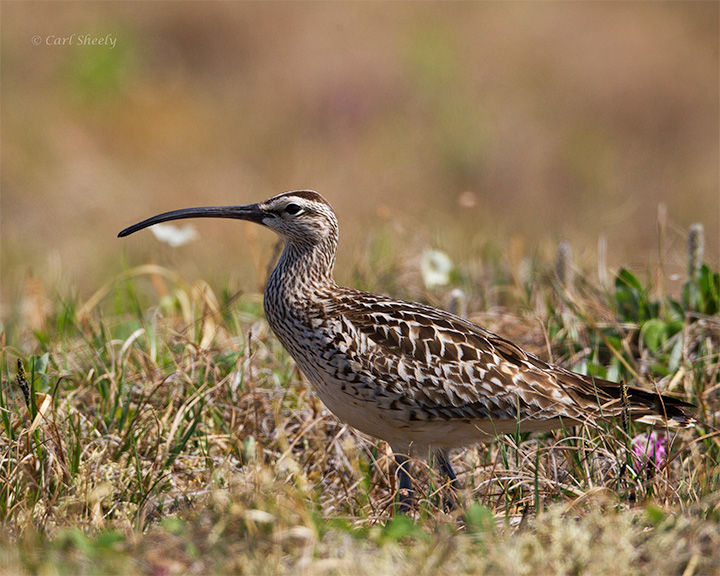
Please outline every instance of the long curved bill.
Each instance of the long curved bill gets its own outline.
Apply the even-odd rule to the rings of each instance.
[[[125,237],[138,231],[156,224],[173,220],[193,218],[222,218],[239,219],[262,224],[262,220],[268,216],[259,206],[259,204],[250,204],[252,205],[230,206],[219,206],[190,208],[171,211],[154,216],[126,228],[119,233],[117,237]]]

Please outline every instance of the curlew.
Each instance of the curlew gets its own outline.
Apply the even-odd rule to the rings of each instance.
[[[501,434],[547,430],[579,424],[596,425],[604,420],[627,415],[642,422],[689,427],[693,422],[690,404],[643,389],[579,374],[544,361],[507,340],[467,320],[439,309],[337,285],[333,273],[340,228],[331,205],[317,192],[306,190],[282,193],[257,204],[180,209],[154,216],[121,231],[120,238],[160,222],[188,218],[231,218],[257,223],[273,230],[284,240],[284,250],[265,287],[264,306],[269,325],[329,410],[342,421],[367,434],[387,441],[395,454],[402,509],[407,510],[412,502],[412,488],[407,466],[408,455],[431,456],[443,474],[456,486],[456,477],[448,457],[450,449],[490,440]]]

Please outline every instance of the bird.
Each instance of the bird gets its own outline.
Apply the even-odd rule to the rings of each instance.
[[[585,424],[596,427],[605,420],[629,417],[645,423],[686,428],[694,424],[693,405],[667,395],[574,372],[545,361],[504,338],[468,320],[438,308],[338,285],[333,274],[339,237],[338,219],[331,205],[322,195],[309,189],[280,193],[262,202],[247,205],[188,208],[158,214],[120,231],[122,238],[157,223],[188,218],[230,218],[257,223],[277,233],[284,243],[283,251],[268,280],[264,293],[264,309],[268,324],[326,406],[337,418],[365,434],[387,441],[394,455],[401,512],[410,510],[414,498],[408,458],[429,458],[454,488],[459,484],[449,458],[450,450],[489,441],[507,433],[544,432],[563,427]]]

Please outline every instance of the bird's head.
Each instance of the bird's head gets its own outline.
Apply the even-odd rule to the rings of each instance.
[[[259,209],[264,215],[261,222],[288,242],[303,244],[316,245],[321,243],[331,236],[337,236],[338,225],[336,217],[330,204],[317,192],[306,190],[281,193],[257,205]]]
[[[273,230],[288,243],[304,246],[316,246],[329,239],[336,242],[338,226],[335,214],[330,204],[319,193],[308,190],[301,190],[282,193],[256,204],[233,206],[220,206],[191,208],[172,211],[154,216],[121,231],[118,236],[124,237],[155,224],[172,220],[191,218],[225,218],[245,220],[261,224]]]

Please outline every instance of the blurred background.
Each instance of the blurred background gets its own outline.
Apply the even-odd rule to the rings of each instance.
[[[687,226],[701,221],[706,231],[706,261],[718,269],[720,205],[719,3],[712,2],[464,2],[460,3],[56,2],[2,2],[0,108],[2,115],[0,314],[7,318],[37,285],[86,298],[126,267],[152,260],[178,267],[184,274],[255,291],[262,282],[275,243],[272,234],[234,221],[196,221],[200,240],[175,249],[160,243],[149,231],[119,241],[115,234],[124,227],[159,212],[189,206],[251,203],[288,189],[309,188],[323,193],[337,210],[341,225],[338,281],[352,283],[358,265],[381,238],[411,266],[426,247],[440,248],[461,268],[491,248],[503,257],[568,240],[580,265],[591,271],[604,241],[610,268],[626,264],[644,270],[662,260],[669,269],[684,270]]]

